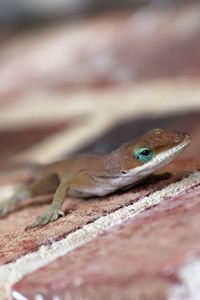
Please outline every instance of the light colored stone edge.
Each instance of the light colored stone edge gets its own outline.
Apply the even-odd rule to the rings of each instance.
[[[199,300],[200,298],[200,259],[198,258],[192,258],[193,261],[188,263],[182,267],[180,269],[177,273],[177,275],[180,281],[180,284],[178,284],[173,287],[172,288],[168,299],[171,300]]]
[[[20,258],[16,261],[0,267],[0,300],[9,299],[10,291],[12,285],[26,275],[32,272],[81,245],[95,238],[100,233],[111,228],[113,226],[121,223],[131,217],[135,216],[139,213],[150,207],[163,201],[167,197],[174,196],[200,183],[200,171],[193,173],[180,181],[171,184],[159,191],[154,192],[150,195],[143,198],[134,204],[126,206],[98,219],[95,221],[70,234],[65,238],[50,245],[40,247],[38,251],[26,255]],[[23,300],[20,297],[16,300]]]

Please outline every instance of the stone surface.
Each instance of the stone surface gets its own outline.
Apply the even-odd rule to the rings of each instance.
[[[50,89],[56,90],[61,88],[100,87],[111,85],[115,85],[156,78],[180,76],[199,76],[200,57],[199,52],[200,42],[200,19],[199,6],[192,6],[174,10],[169,9],[161,10],[140,10],[134,14],[130,12],[123,14],[101,16],[74,24],[63,24],[50,28],[37,30],[18,37],[18,42],[14,39],[7,42],[1,50],[0,59],[0,98],[16,96],[26,92]]]
[[[136,187],[125,193],[117,193],[110,196],[99,199],[83,200],[71,199],[65,202],[64,211],[70,208],[70,212],[64,217],[53,223],[49,224],[44,227],[25,232],[24,229],[28,224],[32,223],[34,219],[44,211],[46,205],[40,205],[44,200],[48,200],[48,197],[41,197],[39,203],[36,200],[34,206],[25,207],[25,208],[0,220],[0,265],[7,263],[16,259],[27,253],[35,251],[43,244],[53,243],[51,242],[61,239],[77,229],[103,215],[113,211],[128,204],[130,204],[149,194],[166,186],[171,182],[174,182],[188,175],[193,170],[200,168],[199,161],[184,161],[184,165],[182,160],[170,164],[160,172],[169,172],[174,175],[167,179],[157,177],[149,178],[146,182]]]
[[[90,14],[105,11],[113,10],[117,10],[127,8],[132,9],[136,7],[149,4],[154,1],[148,0],[140,0],[140,3],[136,0],[123,0],[125,1],[117,0],[107,0],[106,2],[99,0],[77,0],[73,1],[69,0],[62,0],[56,3],[52,0],[48,0],[42,3],[31,0],[28,3],[24,0],[9,0],[9,5],[7,5],[7,2],[2,1],[1,5],[0,20],[0,25],[24,25],[40,21],[47,21],[51,19],[69,18],[78,17],[85,17]],[[164,2],[166,6],[168,1],[166,0]],[[179,1],[181,0],[177,0],[175,2]]]
[[[12,178],[8,176],[3,180],[0,173],[0,197],[13,192],[14,186],[1,186],[11,182],[22,183],[30,179],[29,168],[26,163],[19,164],[8,163],[10,157],[29,159],[30,163],[44,157],[48,161],[70,153],[91,151],[106,153],[154,127],[185,131],[191,134],[193,140],[189,148],[175,161],[158,172],[169,172],[172,177],[152,177],[131,190],[99,199],[85,201],[70,198],[65,204],[66,216],[42,228],[27,232],[23,229],[45,210],[47,200],[51,200],[52,195],[36,199],[34,203],[0,220],[0,294],[20,277],[81,244],[72,240],[73,248],[63,243],[79,230],[83,230],[83,243],[87,241],[85,225],[89,224],[91,232],[96,231],[94,221],[113,212],[118,213],[120,207],[125,212],[121,220],[127,216],[126,206],[130,204],[138,205],[138,201],[185,177],[193,171],[200,169],[199,111],[194,111],[198,106],[199,96],[200,54],[200,15],[198,6],[160,10],[142,9],[136,12],[112,13],[75,22],[46,26],[11,34],[7,38],[0,35],[1,40],[0,65],[0,141],[0,170],[23,167],[24,169]],[[54,296],[63,299],[103,299],[166,300],[171,287],[175,285],[187,287],[181,280],[178,270],[188,262],[200,256],[199,235],[200,186],[178,197],[173,197],[154,207],[144,206],[146,211],[141,212],[133,219],[77,249],[50,264],[41,270],[27,276],[14,286],[12,290],[32,300],[41,299],[41,295],[50,300]],[[56,243],[58,254],[53,256],[51,252]]]
[[[178,196],[167,199],[155,207],[131,219],[122,226],[114,228],[110,233],[105,233],[87,244],[62,257],[45,267],[27,276],[13,287],[13,291],[15,291],[31,300],[40,295],[46,300],[50,300],[54,297],[60,299],[115,299],[160,300],[169,299],[170,290],[175,284],[180,286],[183,284],[178,276],[178,270],[187,263],[193,261],[200,256],[200,185]],[[185,285],[185,292],[184,299],[191,299],[190,292]]]
[[[133,0],[114,0],[116,1],[110,0],[105,1],[97,0],[77,0],[73,1],[69,0],[61,0],[55,3],[53,0],[48,0],[42,3],[31,0],[27,3],[26,0],[9,0],[9,6],[6,1],[2,1],[1,5],[0,18],[0,23],[4,29],[6,25],[10,26],[17,25],[29,25],[36,22],[41,21],[45,22],[54,19],[70,18],[71,19],[79,17],[84,18],[91,14],[106,12],[110,12],[127,9],[134,9],[143,6],[153,6],[157,7],[164,8],[172,6],[179,4],[180,5],[187,3],[187,0],[171,0],[173,1],[165,0],[157,3],[152,0],[139,0],[141,1]],[[190,3],[194,3],[198,0],[191,0]]]
[[[41,127],[38,126],[30,127],[9,130],[3,129],[5,130],[0,130],[0,138],[1,142],[0,149],[0,164],[4,164],[6,160],[29,147],[33,146],[38,143],[42,141],[46,138],[62,130],[68,126],[69,126],[69,122],[65,121],[67,122],[58,122],[54,124],[46,124]]]
[[[76,153],[85,152],[94,152],[102,154],[106,154],[124,143],[128,142],[141,135],[153,128],[162,128],[167,130],[176,131],[186,132],[190,134],[192,139],[190,146],[181,156],[183,158],[193,158],[200,159],[200,154],[199,150],[200,146],[199,132],[200,128],[199,122],[200,118],[200,114],[198,111],[194,112],[190,112],[169,114],[165,114],[164,116],[149,116],[134,118],[128,120],[124,120],[114,125],[106,131],[100,136],[95,139],[89,143],[77,149]]]

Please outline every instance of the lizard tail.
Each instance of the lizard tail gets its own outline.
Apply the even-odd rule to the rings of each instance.
[[[0,173],[0,188],[5,185],[20,184],[26,185],[27,184],[34,181],[39,176],[40,176],[41,171],[41,167],[42,166],[34,164],[36,165],[30,165],[26,166],[16,167],[11,166],[10,168],[6,168],[5,171],[3,169]],[[25,202],[29,202],[27,201],[31,199],[31,193],[28,188],[24,187],[20,187],[17,191],[18,192],[9,198],[1,200],[1,196],[0,199],[0,218],[18,209],[23,206]]]
[[[3,217],[19,208],[22,201],[23,202],[25,200],[30,198],[31,196],[29,191],[24,188],[23,190],[19,191],[19,192],[8,199],[4,200],[5,201],[0,202],[0,217]]]
[[[36,164],[32,164],[34,165],[22,166],[18,167],[14,166],[15,167],[11,166],[10,168],[6,168],[5,170],[1,170],[0,173],[0,186],[9,184],[26,183],[30,182],[34,180],[38,177],[38,174],[40,174],[41,166]]]
[[[58,177],[55,173],[51,174],[52,173],[48,174],[48,170],[49,166],[46,166],[34,164],[35,165],[30,165],[23,167],[7,170],[0,173],[0,187],[4,185],[20,183],[24,185],[19,188],[15,194],[9,198],[0,200],[0,218],[5,216],[10,213],[20,209],[25,206],[32,203],[33,198],[35,197],[49,194],[55,191],[58,186],[60,181]]]

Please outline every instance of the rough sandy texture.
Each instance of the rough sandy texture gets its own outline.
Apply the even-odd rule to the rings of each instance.
[[[115,223],[120,223],[118,219],[122,219],[136,215],[134,218],[130,218],[126,224],[100,236],[89,243],[55,261],[42,269],[26,277],[12,288],[31,300],[37,295],[42,295],[45,300],[57,296],[61,299],[135,299],[168,299],[170,287],[175,284],[186,285],[187,279],[187,270],[181,270],[178,276],[177,270],[189,261],[194,261],[200,254],[200,221],[199,217],[200,203],[200,173],[195,173],[187,179],[169,186],[161,191],[144,198],[138,202],[106,217],[108,219],[118,214]],[[180,299],[192,299],[194,286],[186,286],[185,297]],[[136,214],[145,208],[151,207],[160,202],[160,204],[138,215]],[[101,231],[107,227],[103,221]],[[125,215],[122,210],[128,210]],[[182,194],[176,196],[177,192]],[[94,222],[93,231],[96,226]],[[100,218],[97,223],[101,222]]]

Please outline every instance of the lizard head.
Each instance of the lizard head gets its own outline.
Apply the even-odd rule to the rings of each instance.
[[[137,174],[140,178],[147,176],[168,163],[174,159],[180,153],[187,147],[191,140],[190,136],[185,133],[171,132],[160,129],[154,129],[138,138],[133,142],[127,144],[121,148],[121,153],[124,158],[121,162],[122,174],[126,175]]]
[[[105,165],[106,174],[101,172],[94,175],[93,178],[98,183],[104,184],[104,192],[112,192],[117,189],[133,185],[139,182],[174,159],[178,155],[187,147],[191,140],[190,136],[185,133],[181,133],[171,132],[160,129],[153,129],[144,135],[131,142],[128,143],[115,150],[102,159]],[[102,164],[101,166],[101,170],[102,172]]]

